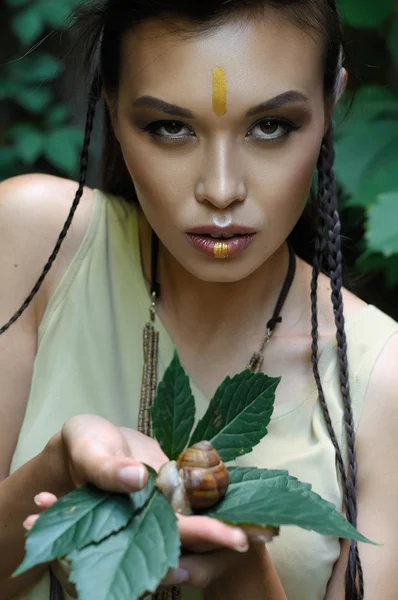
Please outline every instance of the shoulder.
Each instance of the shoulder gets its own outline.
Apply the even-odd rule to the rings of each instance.
[[[16,310],[33,287],[52,251],[69,212],[78,187],[76,182],[49,175],[33,174],[20,176],[4,181],[0,184],[0,253],[7,258],[1,264],[2,280],[8,281]],[[94,201],[94,192],[86,187],[84,193],[58,257],[50,271],[35,302],[40,314],[44,311],[46,303],[73,257],[83,239],[88,227]]]
[[[360,439],[367,440],[379,436],[383,437],[389,430],[393,436],[391,440],[395,445],[396,429],[398,419],[398,325],[395,330],[391,329],[391,333],[386,340],[375,362],[371,373],[365,399],[363,416],[359,433]]]
[[[365,400],[363,416],[357,434],[356,442],[358,466],[358,529],[368,537],[383,545],[377,547],[361,544],[360,550],[366,581],[366,588],[369,599],[383,598],[387,600],[395,598],[398,587],[398,574],[396,568],[396,562],[398,554],[398,539],[396,533],[398,526],[398,479],[396,475],[396,466],[398,462],[398,446],[396,442],[398,418],[398,336],[395,332],[384,346],[373,368]]]
[[[1,223],[5,226],[14,225],[12,230],[15,235],[22,234],[36,234],[40,232],[46,235],[63,223],[63,218],[67,216],[78,187],[77,182],[49,175],[39,174],[30,174],[11,178],[0,183],[0,209]],[[84,216],[90,209],[89,207],[93,200],[93,190],[85,187],[81,203],[82,209],[76,213],[76,220],[73,224],[74,232],[83,224]],[[39,231],[35,227],[39,225]]]
[[[324,274],[318,275],[317,292],[317,301],[318,329],[321,342],[321,346],[336,336],[336,327],[334,309],[332,298],[332,288],[330,278]],[[310,294],[312,274],[312,266],[299,258],[298,263],[297,275],[301,291],[302,305],[306,307],[303,311],[303,321],[307,327],[311,320],[311,305]],[[357,296],[345,288],[341,289],[341,304],[344,318],[347,323],[353,321],[362,314],[368,305]]]

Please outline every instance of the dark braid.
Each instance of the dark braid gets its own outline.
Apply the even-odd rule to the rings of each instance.
[[[58,254],[72,222],[76,210],[82,197],[87,173],[90,141],[97,104],[101,93],[101,80],[97,73],[93,78],[93,80],[90,91],[86,121],[83,147],[81,152],[80,163],[79,186],[74,199],[71,209],[53,250],[40,276],[28,296],[19,309],[4,326],[0,327],[0,335],[7,331],[15,321],[17,321],[29,306],[41,287]]]
[[[344,328],[342,289],[342,260],[340,236],[340,225],[335,180],[333,168],[334,158],[332,132],[330,128],[323,141],[318,163],[318,224],[316,236],[311,289],[312,329],[312,365],[320,401],[328,431],[336,451],[336,457],[342,481],[344,502],[348,519],[355,527],[357,523],[357,502],[356,498],[357,476],[357,467],[355,447],[355,436],[349,384],[346,335]],[[347,477],[341,452],[333,427],[323,391],[318,368],[318,331],[317,308],[317,281],[325,258],[326,250],[332,291],[331,295],[335,319],[338,356],[340,385],[344,408],[344,417],[348,451],[348,479]],[[364,595],[363,574],[356,541],[351,541],[349,559],[346,574],[346,600],[362,600]],[[359,592],[356,583],[357,575],[359,583]]]

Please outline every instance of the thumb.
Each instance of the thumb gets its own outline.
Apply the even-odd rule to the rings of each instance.
[[[103,490],[116,492],[129,493],[140,490],[145,486],[148,480],[148,473],[146,467],[141,463],[129,457],[102,455],[88,453],[85,456],[84,462],[81,466],[79,476],[72,477],[76,487],[88,482]]]

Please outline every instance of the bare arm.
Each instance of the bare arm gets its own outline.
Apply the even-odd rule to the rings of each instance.
[[[367,600],[396,600],[398,592],[398,478],[396,474],[398,459],[397,433],[398,425],[398,336],[394,336],[386,346],[379,358],[372,375],[365,401],[364,411],[357,437],[358,479],[358,530],[371,539],[383,545],[377,547],[364,544],[358,544],[364,575],[365,596]],[[328,589],[325,600],[344,600],[345,569],[347,564],[348,548],[346,542],[342,548],[342,553],[335,567]]]
[[[29,513],[37,509],[33,502],[34,496],[39,493],[41,489],[57,490],[60,497],[73,489],[73,485],[69,476],[58,444],[50,443],[44,451],[3,481],[0,485],[0,553],[2,557],[0,564],[0,597],[4,600],[10,599],[23,591],[39,578],[47,566],[38,567],[15,579],[9,579],[12,573],[22,561],[24,554],[25,533],[21,524]]]
[[[47,451],[37,457],[12,476],[8,477],[11,462],[23,420],[30,389],[37,342],[37,330],[40,319],[45,309],[50,289],[49,283],[55,285],[79,241],[84,229],[84,208],[81,214],[49,279],[31,305],[16,323],[0,337],[0,557],[0,597],[4,600],[26,587],[38,574],[33,572],[13,582],[7,582],[8,578],[20,561],[23,553],[24,535],[21,523],[33,509],[33,497],[44,488],[56,486],[60,494],[64,493],[66,484],[61,475],[57,481],[50,466],[50,455]],[[33,176],[17,177],[0,184],[0,277],[1,285],[0,308],[0,326],[6,323],[24,301],[38,277],[53,247],[73,199],[73,193],[77,187],[76,183],[47,176]]]

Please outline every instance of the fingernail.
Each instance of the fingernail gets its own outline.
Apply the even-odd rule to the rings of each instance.
[[[265,535],[260,535],[262,534],[258,535],[251,536],[251,542],[254,543],[266,543],[270,541],[270,537]]]
[[[40,500],[40,494],[39,494],[34,497],[34,502],[36,506],[41,507],[43,506],[42,502]]]
[[[187,582],[190,578],[190,573],[187,571],[183,569],[177,569],[170,573],[170,574],[167,579],[170,581],[169,585],[179,585],[182,583]]]
[[[29,530],[33,527],[32,526],[31,524],[28,524],[28,519],[26,519],[23,523],[23,528],[27,531],[31,531]]]
[[[233,531],[233,540],[234,546],[236,551],[241,552],[243,553],[248,551],[249,547],[249,545],[246,534],[242,531],[243,530],[237,529]]]
[[[142,489],[144,485],[144,481],[146,472],[144,467],[140,466],[129,466],[121,469],[119,473],[119,477],[120,481],[130,489],[132,488],[137,489]]]
[[[32,529],[39,517],[39,515],[34,515],[36,516],[31,516],[27,517],[23,523],[23,526],[26,531],[30,531]]]

